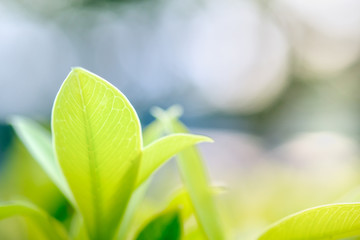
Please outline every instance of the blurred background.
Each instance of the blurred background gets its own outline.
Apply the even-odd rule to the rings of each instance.
[[[313,1],[291,0],[127,0],[1,0],[0,5],[0,200],[27,198],[47,209],[60,219],[66,215],[66,202],[18,141],[7,121],[10,115],[28,116],[48,125],[53,101],[60,86],[72,66],[81,66],[105,78],[125,93],[137,110],[144,127],[153,120],[149,112],[152,106],[168,107],[174,104],[183,105],[185,112],[182,119],[194,132],[208,135],[216,141],[213,145],[203,144],[201,148],[214,184],[226,186],[226,191],[218,196],[222,220],[233,238],[251,239],[268,224],[290,214],[308,207],[340,201],[360,201],[360,176],[359,172],[360,154],[360,26],[360,0],[321,0]],[[155,179],[154,193],[160,193],[166,189],[173,189],[178,180],[167,181],[175,167],[169,163]],[[2,239],[11,239],[11,227],[0,227]],[[48,195],[38,195],[46,189]]]

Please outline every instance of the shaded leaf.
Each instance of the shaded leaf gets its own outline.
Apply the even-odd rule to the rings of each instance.
[[[326,205],[305,210],[285,218],[274,224],[260,236],[259,240],[311,240],[340,239],[349,237],[360,236],[360,203],[346,203],[344,204],[336,204]]]
[[[183,188],[181,188],[173,193],[170,197],[168,204],[166,208],[169,209],[173,209],[177,206],[180,210],[181,216],[183,223],[187,220],[194,214],[194,210],[189,196],[187,191]]]
[[[182,228],[181,223],[180,214],[178,210],[173,210],[169,211],[166,211],[157,216],[148,223],[140,232],[136,239],[139,240],[177,240],[181,239],[182,232]]]

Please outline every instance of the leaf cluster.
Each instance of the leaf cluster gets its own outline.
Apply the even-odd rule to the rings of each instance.
[[[29,202],[9,202],[0,204],[0,220],[16,216],[21,216],[27,219],[30,226],[37,229],[31,239],[81,240],[120,239],[159,239],[200,239],[221,240],[226,239],[207,174],[200,153],[194,145],[201,142],[212,142],[208,137],[189,134],[188,130],[178,119],[181,114],[181,108],[175,106],[166,111],[158,108],[151,110],[156,119],[142,132],[137,114],[127,98],[112,85],[100,77],[81,68],[74,68],[63,83],[54,102],[51,127],[52,134],[32,120],[20,117],[12,117],[11,122],[17,134],[39,165],[65,197],[75,212],[68,227],[51,216],[45,211]],[[340,203],[311,208],[287,217],[275,223],[259,236],[259,240],[341,239],[360,236],[360,203]],[[135,225],[135,216],[145,196],[154,173],[171,158],[176,155],[177,164],[183,183],[183,189],[175,193],[167,204],[162,210],[151,215],[139,225]],[[189,225],[195,218],[195,224]]]
[[[208,220],[217,216],[216,208],[209,187],[209,182],[200,157],[194,145],[201,142],[212,142],[208,137],[190,134],[171,112],[161,111],[162,115],[143,132],[136,112],[126,97],[117,89],[105,80],[94,74],[81,68],[74,68],[70,73],[59,90],[53,106],[51,127],[52,134],[32,120],[20,117],[12,118],[11,123],[22,141],[34,158],[66,198],[75,211],[70,227],[64,225],[39,208],[29,203],[19,202],[3,203],[0,207],[0,219],[19,215],[29,219],[46,239],[87,239],[91,240],[110,239],[134,239],[134,233],[130,231],[135,228],[135,238],[140,239],[180,239],[185,237],[184,225],[187,220],[183,213],[186,209],[180,208],[184,203],[173,204],[150,218],[141,228],[133,226],[134,216],[145,195],[153,174],[167,161],[177,153],[183,152],[183,155],[179,155],[178,162],[184,182],[184,191],[189,194],[188,200],[193,207],[190,214],[197,218],[197,231],[201,232],[205,238],[217,240],[224,239],[219,222]]]

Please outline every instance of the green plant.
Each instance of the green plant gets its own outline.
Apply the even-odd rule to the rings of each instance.
[[[142,133],[138,117],[132,106],[125,96],[109,83],[97,76],[81,68],[74,68],[64,82],[56,98],[52,113],[52,140],[49,132],[33,121],[19,117],[12,118],[11,122],[20,138],[38,163],[61,191],[75,210],[70,228],[65,226],[37,207],[24,202],[6,203],[0,206],[0,219],[18,215],[26,217],[31,223],[31,227],[38,228],[38,235],[32,239],[130,239],[134,213],[145,195],[152,174],[170,158],[180,152],[178,163],[186,191],[189,196],[198,225],[196,229],[209,239],[220,240],[225,238],[218,220],[216,209],[201,158],[193,145],[200,142],[211,142],[208,137],[189,134],[187,130],[177,119],[178,113],[172,109],[168,111],[153,110],[158,119]],[[182,209],[175,207],[157,215],[136,235],[138,239],[178,239],[183,236],[182,226],[185,220],[180,218]],[[158,231],[149,231],[149,227],[155,227]],[[166,133],[171,135],[161,137]],[[138,232],[140,226],[135,226]]]

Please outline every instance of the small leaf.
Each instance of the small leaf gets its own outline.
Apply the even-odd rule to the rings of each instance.
[[[28,203],[16,203],[0,203],[0,220],[16,216],[20,216],[25,217],[32,222],[32,224],[38,228],[44,235],[48,239],[61,240],[68,239],[66,232],[62,225],[43,211],[32,205]]]
[[[139,119],[131,104],[123,94],[110,84],[101,78],[81,68],[74,68],[63,84],[54,103],[52,121],[53,137],[58,160],[71,189],[88,231],[90,239],[111,239],[122,217],[133,188],[137,175],[141,154],[142,143]]]
[[[202,142],[213,142],[210,138],[203,136],[187,134],[172,134],[174,135],[167,136],[160,139],[147,146],[144,150],[143,153],[136,186],[140,185],[156,170],[161,166],[168,160],[177,153],[195,144]]]
[[[181,223],[180,214],[178,210],[172,210],[170,211],[166,211],[157,216],[148,223],[140,232],[136,239],[139,240],[180,240],[182,233],[182,228]]]
[[[177,155],[177,161],[183,183],[189,194],[195,213],[195,215],[202,229],[210,240],[221,240],[226,239],[223,230],[212,193],[210,187],[209,178],[201,156],[196,147],[188,147]],[[159,108],[154,108],[153,113],[157,119],[163,123],[164,131],[171,133],[187,133],[189,132],[185,126],[177,119],[181,110],[176,106],[165,111]]]
[[[360,203],[346,203],[344,204],[334,204],[326,205],[305,210],[285,218],[274,224],[260,236],[259,240],[311,240],[340,239],[357,236],[360,236]]]
[[[41,126],[35,122],[29,119],[21,117],[13,117],[10,121],[16,132],[19,137],[34,158],[46,173],[49,177],[60,190],[69,201],[74,205],[74,200],[70,190],[62,173],[56,161],[51,140],[51,136],[49,132]]]

